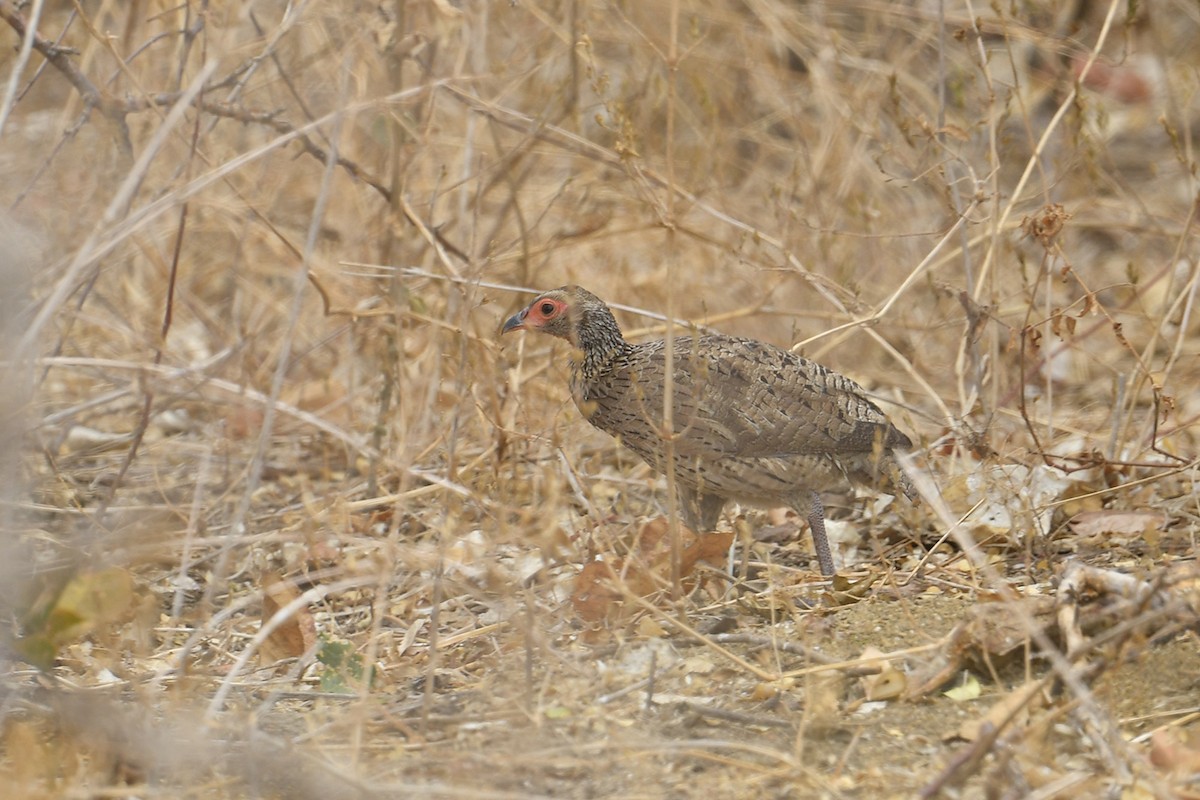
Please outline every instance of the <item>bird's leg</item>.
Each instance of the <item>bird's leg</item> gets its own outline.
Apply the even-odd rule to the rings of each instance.
[[[822,574],[827,577],[835,574],[835,570],[830,547],[824,523],[824,512],[822,500],[817,492],[813,492],[808,516],[808,520],[816,553]]]
[[[709,494],[704,494],[701,490],[680,483],[677,487],[677,493],[684,522],[687,527],[697,534],[710,533],[715,531],[722,510],[726,502],[725,498]]]

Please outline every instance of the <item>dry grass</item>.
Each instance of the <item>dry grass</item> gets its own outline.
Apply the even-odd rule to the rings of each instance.
[[[0,114],[0,264],[7,286],[3,574],[7,638],[0,793],[14,797],[364,797],[998,796],[1171,795],[1200,769],[1192,744],[1197,665],[1186,572],[1195,554],[1198,347],[1195,131],[1200,120],[1200,16],[1193,4],[973,4],[814,4],[781,2],[549,3],[29,3],[0,2],[6,84]],[[665,508],[663,482],[580,419],[566,392],[564,349],[538,337],[498,338],[498,323],[534,290],[577,281],[617,304],[629,336],[661,336],[666,318],[791,345],[865,384],[916,442],[914,469],[926,476],[924,505],[848,503],[849,531],[862,534],[855,600],[820,595],[804,537],[752,548],[747,581],[710,576],[678,604],[627,600],[605,623],[583,624],[571,604],[572,579],[595,553],[611,554]],[[969,635],[957,652],[940,637],[990,599],[1052,595],[1068,557],[1161,587],[1085,633],[1094,649],[1063,654],[1048,609],[1006,604],[1021,645],[1014,664]],[[865,707],[859,656],[872,646],[913,686],[946,659],[986,684],[984,700],[955,702],[936,693]],[[1011,696],[1022,703],[967,744],[942,738]],[[1151,748],[1140,732],[1182,730]],[[38,41],[19,35],[36,12]],[[1011,691],[1041,681],[1061,692]]]

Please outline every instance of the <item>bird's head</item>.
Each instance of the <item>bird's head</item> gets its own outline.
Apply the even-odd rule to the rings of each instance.
[[[569,285],[539,295],[527,307],[507,319],[502,326],[501,334],[516,330],[539,331],[565,340],[573,346],[572,364],[578,366],[585,374],[594,375],[605,370],[617,353],[623,352],[630,347],[623,338],[619,327],[607,305],[597,297],[579,286]]]
[[[566,286],[540,294],[522,310],[508,318],[502,326],[501,334],[517,330],[536,331],[558,337],[577,344],[578,331],[592,303],[603,305],[595,296],[576,286]]]

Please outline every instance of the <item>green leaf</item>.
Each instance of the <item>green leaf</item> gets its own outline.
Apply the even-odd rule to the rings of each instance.
[[[348,642],[335,641],[322,636],[320,645],[317,651],[316,660],[324,666],[318,685],[322,691],[333,693],[353,693],[363,684],[364,664],[362,656],[354,651],[353,645]]]

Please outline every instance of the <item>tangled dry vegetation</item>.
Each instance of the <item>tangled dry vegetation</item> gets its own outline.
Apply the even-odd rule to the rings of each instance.
[[[1200,13],[1194,3],[946,3],[715,2],[212,2],[0,2],[5,82],[0,127],[5,352],[3,518],[4,673],[0,794],[6,797],[1196,797],[1199,768],[1195,564],[1198,341],[1195,135],[1200,114]],[[667,521],[663,481],[580,418],[566,394],[566,348],[541,337],[498,337],[498,323],[537,289],[578,281],[616,304],[631,339],[703,325],[792,347],[858,379],[917,444],[910,460],[922,503],[867,497],[827,504],[844,569],[822,582],[796,517],[752,510],[697,539]]]

